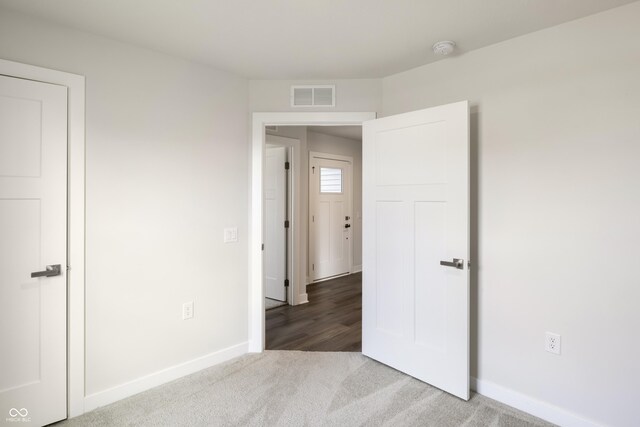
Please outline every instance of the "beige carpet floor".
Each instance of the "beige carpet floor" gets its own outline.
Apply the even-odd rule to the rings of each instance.
[[[476,394],[467,402],[461,400],[357,353],[267,351],[261,354],[250,354],[202,371],[96,410],[79,417],[56,424],[56,426],[325,426],[505,426],[550,426],[541,420]]]

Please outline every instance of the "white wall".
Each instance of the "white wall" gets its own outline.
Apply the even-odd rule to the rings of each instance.
[[[640,251],[640,59],[640,3],[636,3],[385,78],[383,82],[384,116],[466,99],[472,104],[473,204],[476,208],[473,294],[473,375],[486,385],[492,383],[564,409],[597,423],[619,426],[639,425],[637,410],[640,350],[640,272],[636,266]],[[545,330],[562,334],[562,356],[543,351]]]
[[[250,112],[281,112],[296,111],[300,112],[319,111],[344,112],[381,112],[382,94],[381,79],[346,79],[342,80],[250,80]],[[307,85],[310,84],[336,84],[336,107],[290,107],[290,86],[295,85]]]
[[[308,131],[307,136],[309,151],[333,154],[338,155],[349,156],[353,158],[353,188],[352,192],[353,198],[353,209],[351,222],[353,233],[353,265],[357,270],[361,270],[362,260],[362,220],[361,216],[362,208],[362,141],[355,140],[314,132]]]
[[[86,75],[86,393],[90,395],[155,372],[247,341],[248,332],[247,246],[248,174],[248,81],[200,65],[81,32],[76,32],[3,10],[0,14],[0,58]],[[222,240],[224,226],[238,226],[239,242],[225,245]],[[181,321],[181,305],[187,301],[195,301],[195,319]]]

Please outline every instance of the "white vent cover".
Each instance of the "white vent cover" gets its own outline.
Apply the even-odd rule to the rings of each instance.
[[[291,107],[335,107],[335,85],[297,85],[295,86],[291,86]]]

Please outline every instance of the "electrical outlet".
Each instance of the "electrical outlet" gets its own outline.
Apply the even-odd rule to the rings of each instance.
[[[546,332],[545,337],[545,351],[559,355],[561,354],[561,335],[549,332]]]
[[[187,302],[183,304],[182,309],[182,316],[183,320],[185,320],[193,318],[194,314],[194,304],[192,300],[191,302]]]

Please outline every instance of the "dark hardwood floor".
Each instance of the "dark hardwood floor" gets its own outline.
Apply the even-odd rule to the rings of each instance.
[[[361,351],[362,293],[362,273],[356,273],[351,275],[306,286],[310,303],[296,306],[283,306],[266,311],[266,349],[271,350],[337,351]]]

